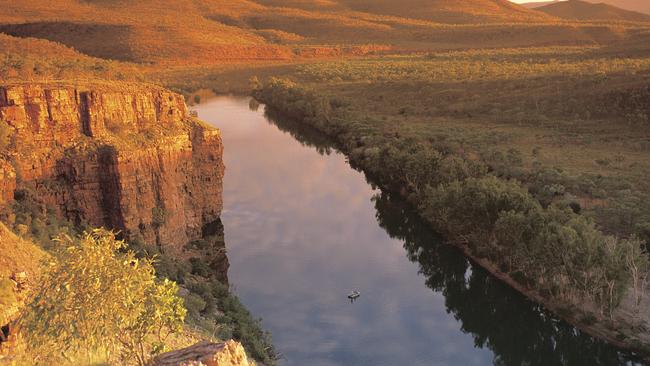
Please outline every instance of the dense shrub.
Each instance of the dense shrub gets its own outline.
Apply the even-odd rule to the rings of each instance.
[[[478,234],[483,237],[491,232],[501,213],[510,211],[526,213],[538,207],[538,205],[522,187],[515,182],[506,182],[493,176],[487,176],[479,179],[473,178],[462,181],[456,181],[446,185],[440,185],[427,191],[420,203],[420,207],[425,218],[437,223],[451,232],[463,233],[467,235]]]
[[[75,235],[87,228],[84,222],[79,222],[76,226],[68,221],[58,217],[53,207],[49,206],[42,200],[38,196],[32,188],[25,186],[16,190],[14,194],[15,201],[10,209],[2,214],[4,221],[13,227],[14,231],[20,235],[33,240],[47,250],[52,247],[52,239],[62,233],[66,234]]]
[[[253,358],[267,365],[274,365],[277,357],[271,341],[270,334],[262,330],[261,321],[254,318],[237,297],[232,294],[227,286],[214,279],[202,278],[194,278],[186,284],[191,293],[188,301],[190,313],[193,317],[192,321],[196,324],[216,324],[215,332],[222,339],[232,338],[241,342]],[[204,310],[196,311],[201,304],[205,304]]]
[[[151,260],[137,259],[133,252],[125,251],[126,243],[115,239],[114,233],[99,229],[76,239],[64,235],[58,238],[59,247],[54,251],[54,259],[47,269],[40,289],[21,320],[31,352],[38,354],[37,361],[44,364],[55,364],[57,360],[97,350],[106,350],[110,356],[118,355],[123,363],[147,364],[152,354],[163,350],[167,335],[181,330],[186,311],[181,300],[177,295],[178,289],[175,283],[168,280],[157,280]]]

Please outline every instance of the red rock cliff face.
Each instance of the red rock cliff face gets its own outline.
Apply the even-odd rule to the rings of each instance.
[[[223,148],[219,131],[207,127],[190,117],[182,96],[155,87],[100,87],[90,90],[65,86],[17,85],[0,87],[0,120],[6,122],[14,130],[10,152],[0,164],[0,204],[11,201],[15,187],[28,183],[34,186],[41,197],[54,206],[68,219],[121,230],[131,238],[140,236],[150,243],[156,243],[164,249],[178,249],[189,241],[200,237],[202,228],[218,219],[222,208]]]

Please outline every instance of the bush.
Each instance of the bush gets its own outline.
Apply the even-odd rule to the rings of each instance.
[[[456,181],[446,185],[441,185],[435,188],[431,188],[427,191],[421,204],[421,208],[425,217],[431,221],[439,223],[439,227],[455,233],[475,234],[484,237],[493,231],[494,227],[501,213],[511,211],[524,213],[539,207],[538,203],[517,183],[504,181],[492,176],[487,176],[483,178],[471,178],[464,181]]]
[[[190,293],[186,296],[184,300],[185,306],[187,308],[188,314],[191,318],[198,319],[200,316],[201,312],[205,310],[207,302],[198,295]]]
[[[11,142],[11,137],[13,134],[13,129],[12,127],[8,125],[6,121],[0,121],[0,154],[5,153],[9,147],[9,146]]]
[[[76,233],[75,225],[67,221],[58,218],[55,211],[41,200],[37,196],[33,189],[24,187],[16,190],[14,194],[15,201],[13,204],[12,210],[15,216],[13,220],[13,228],[21,237],[32,239],[46,249],[49,249],[52,245],[52,238],[62,233]],[[83,227],[84,223],[80,223],[77,227]]]
[[[640,240],[644,242],[646,246],[650,246],[650,222],[645,222],[647,223],[643,223],[637,224],[636,229],[636,234]]]
[[[167,220],[167,214],[166,210],[162,207],[157,206],[152,208],[152,225],[156,228],[162,227],[166,222]]]
[[[178,288],[174,282],[156,279],[151,261],[137,258],[133,252],[127,251],[125,243],[115,239],[114,234],[99,228],[76,240],[64,235],[56,239],[59,245],[43,279],[43,284],[21,319],[21,323],[30,349],[39,355],[38,362],[45,364],[56,364],[58,360],[98,350],[106,350],[110,356],[119,355],[122,362],[145,365],[152,354],[162,350],[167,335],[181,329],[186,312],[181,298],[177,296]]]

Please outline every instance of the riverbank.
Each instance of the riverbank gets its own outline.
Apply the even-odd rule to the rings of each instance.
[[[334,139],[353,165],[360,167],[383,187],[398,192],[418,208],[420,215],[464,250],[469,257],[500,279],[581,329],[620,347],[648,356],[648,339],[645,330],[646,319],[640,316],[647,300],[642,298],[639,306],[630,303],[630,293],[625,291],[633,280],[623,262],[625,255],[616,249],[629,248],[628,258],[636,258],[635,243],[620,241],[615,246],[612,238],[599,233],[595,226],[566,206],[556,204],[543,207],[515,182],[500,179],[488,173],[488,168],[475,159],[467,159],[451,151],[439,151],[423,145],[419,140],[401,138],[399,130],[386,128],[380,123],[373,124],[368,116],[352,115],[345,107],[345,101],[328,98],[292,83],[275,80],[257,89],[254,96],[281,114],[312,126]],[[584,256],[563,257],[564,264],[554,264],[547,258],[540,238],[547,239],[546,246],[557,245],[565,251],[577,250],[587,255],[601,256],[601,260],[584,263]],[[603,271],[602,284],[594,282],[577,291],[567,284],[575,273],[590,272],[595,268]],[[577,239],[570,242],[562,241],[561,232],[576,233]],[[537,268],[542,260],[548,260],[542,272],[527,271],[526,267]],[[610,257],[620,258],[619,263],[608,263],[602,259]],[[541,228],[533,222],[522,222],[528,216],[543,224]],[[527,248],[507,248],[520,243],[532,244]],[[538,250],[530,252],[514,252],[521,249]],[[603,287],[612,289],[608,294],[603,292]]]
[[[223,148],[220,132],[192,116],[181,95],[160,87],[142,83],[125,83],[97,80],[80,83],[59,82],[53,83],[11,83],[0,87],[0,128],[2,136],[0,153],[0,220],[22,239],[31,240],[47,253],[53,252],[59,235],[69,235],[76,239],[92,228],[105,227],[115,231],[138,256],[154,261],[159,279],[176,281],[183,289],[182,296],[189,313],[187,327],[194,333],[201,333],[207,339],[238,338],[254,358],[271,366],[275,361],[269,336],[229,289],[227,274],[228,266],[222,225],[219,219],[222,210]],[[17,268],[11,273],[0,275],[6,293],[11,276],[28,270]],[[12,308],[11,319],[0,319],[0,327],[28,311]],[[16,256],[9,253],[0,253],[0,264]],[[12,250],[19,253],[18,245]]]

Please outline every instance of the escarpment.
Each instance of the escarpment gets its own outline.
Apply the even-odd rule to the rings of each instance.
[[[0,86],[0,122],[6,123],[10,132],[10,138],[0,161],[0,204],[11,204],[17,189],[28,187],[41,199],[66,219],[96,227],[103,226],[121,231],[127,238],[156,244],[161,250],[178,251],[187,243],[201,237],[205,226],[218,220],[222,207],[223,149],[220,133],[190,116],[182,96],[158,87],[128,84],[94,85],[84,87],[60,85],[20,85]]]

